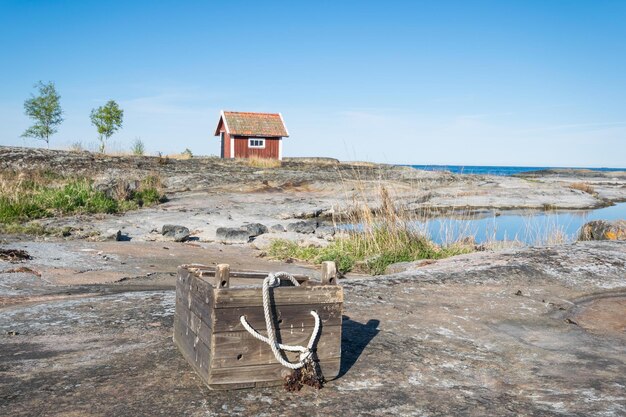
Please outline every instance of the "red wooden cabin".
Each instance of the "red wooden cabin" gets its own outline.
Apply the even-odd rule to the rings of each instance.
[[[282,160],[283,155],[282,148],[282,139],[289,136],[281,113],[262,113],[222,111],[214,136],[219,136],[221,141],[221,158],[246,158],[255,157]]]

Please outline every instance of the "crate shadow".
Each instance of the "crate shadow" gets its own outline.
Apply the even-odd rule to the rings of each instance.
[[[347,373],[356,362],[366,347],[370,342],[380,331],[378,328],[380,321],[376,319],[370,319],[367,323],[363,324],[355,321],[344,315],[342,319],[341,362],[340,367],[340,371],[336,378],[340,378]]]

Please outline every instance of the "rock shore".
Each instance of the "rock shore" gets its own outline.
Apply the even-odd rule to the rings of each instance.
[[[233,269],[300,272],[319,280],[320,272],[310,265],[272,261],[262,255],[274,236],[323,245],[340,233],[327,219],[346,212],[355,199],[377,203],[381,185],[388,189],[397,204],[408,210],[544,209],[549,208],[587,209],[626,200],[626,175],[589,172],[546,172],[524,177],[497,177],[420,171],[405,167],[326,160],[286,160],[280,168],[261,170],[243,162],[206,158],[175,161],[156,157],[116,157],[38,149],[0,147],[0,170],[44,170],[89,177],[106,187],[119,178],[138,180],[152,174],[162,178],[169,200],[161,205],[116,215],[85,215],[43,219],[42,225],[67,229],[65,237],[0,236],[0,322],[0,416],[75,415],[300,416],[304,415],[545,416],[626,416],[626,241],[606,240],[478,252],[451,258],[395,265],[383,276],[349,275],[339,283],[345,288],[341,373],[322,390],[287,393],[278,388],[220,392],[208,391],[172,343],[176,267],[185,263],[230,264]],[[232,285],[251,285],[234,279]]]
[[[503,177],[480,175],[453,174],[446,172],[420,171],[408,167],[368,163],[330,162],[314,158],[295,158],[284,160],[280,168],[264,169],[249,166],[243,161],[227,160],[211,157],[182,160],[145,156],[111,156],[80,152],[0,146],[0,170],[26,171],[31,170],[51,171],[70,176],[81,175],[96,179],[99,183],[106,184],[117,178],[142,178],[148,175],[160,175],[169,193],[188,191],[217,192],[249,192],[264,193],[297,192],[328,198],[344,203],[357,196],[362,199],[376,199],[380,185],[393,191],[395,201],[410,210],[425,209],[439,210],[462,209],[469,210],[485,208],[502,209],[586,209],[604,206],[614,201],[626,201],[626,173],[611,173],[592,171],[567,171],[567,175],[556,174],[552,171],[541,173],[531,173],[516,177]],[[300,207],[296,204],[286,204],[282,211],[291,219],[311,213],[315,217],[334,207],[323,200],[315,207]],[[572,183],[583,181],[590,184],[597,192],[593,195],[570,187]]]

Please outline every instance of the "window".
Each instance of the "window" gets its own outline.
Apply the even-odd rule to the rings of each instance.
[[[265,148],[265,138],[250,138],[249,141],[249,145],[248,143],[249,148]]]

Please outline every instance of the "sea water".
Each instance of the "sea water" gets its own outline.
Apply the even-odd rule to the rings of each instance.
[[[626,168],[600,168],[558,167],[535,167],[513,166],[492,166],[450,165],[407,165],[417,169],[432,171],[446,171],[457,174],[472,174],[489,175],[508,176],[520,173],[552,169],[581,169],[605,172],[626,171]]]
[[[626,219],[626,203],[619,203],[613,206],[593,210],[557,211],[547,211],[531,210],[523,212],[516,211],[512,212],[489,211],[476,215],[456,216],[436,218],[421,222],[414,222],[413,227],[427,233],[436,243],[450,243],[466,236],[471,236],[479,243],[494,241],[514,240],[527,244],[546,244],[554,240],[567,241],[575,240],[579,233],[581,228],[586,222],[594,220],[611,220]],[[454,173],[507,176],[519,173],[550,169],[561,169],[552,167],[494,166],[427,165],[409,165],[417,169],[436,171],[448,171]],[[626,168],[563,168],[567,169],[582,169],[607,172],[626,171]]]

